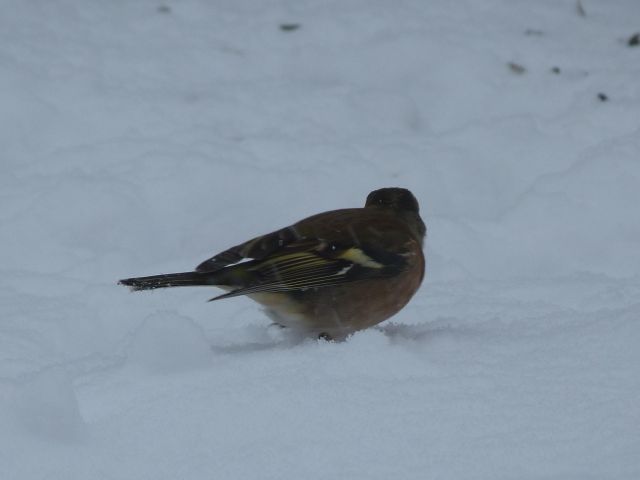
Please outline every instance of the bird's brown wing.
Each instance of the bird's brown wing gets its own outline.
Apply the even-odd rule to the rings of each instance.
[[[261,260],[282,251],[293,249],[299,250],[302,245],[303,249],[309,242],[313,244],[322,238],[326,232],[327,219],[342,218],[346,213],[347,215],[362,211],[364,209],[345,209],[326,212],[305,219],[295,224],[255,238],[230,248],[200,263],[195,270],[199,272],[213,272],[248,259]]]
[[[297,239],[290,226],[265,235],[257,237],[248,241],[230,248],[206,260],[198,265],[195,270],[198,272],[214,272],[247,259],[261,259],[266,257],[289,245]]]
[[[272,293],[298,290],[302,291],[313,288],[320,288],[375,278],[391,277],[405,270],[408,264],[406,256],[401,254],[392,254],[388,252],[372,252],[353,246],[341,246],[325,243],[315,243],[311,249],[309,242],[291,244],[287,250],[264,259],[251,261],[228,267],[225,276],[234,287],[232,291],[214,298],[212,300],[256,293]]]

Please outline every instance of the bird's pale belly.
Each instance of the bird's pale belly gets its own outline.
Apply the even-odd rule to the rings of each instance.
[[[266,312],[275,323],[315,336],[327,336],[333,339],[342,339],[354,332],[377,324],[392,316],[405,306],[419,287],[421,278],[408,271],[394,278],[379,279],[342,285],[340,289],[330,288],[322,288],[284,293],[264,293],[248,295],[255,301],[265,306]],[[385,293],[379,294],[381,287]],[[379,292],[373,296],[372,291]]]

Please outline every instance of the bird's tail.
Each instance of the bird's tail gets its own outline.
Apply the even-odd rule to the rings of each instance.
[[[141,277],[129,278],[120,280],[118,283],[129,287],[132,291],[147,290],[161,288],[185,286],[199,286],[216,285],[216,275],[209,272],[184,272]]]

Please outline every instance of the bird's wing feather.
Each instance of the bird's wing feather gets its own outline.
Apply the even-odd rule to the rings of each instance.
[[[256,293],[281,292],[298,290],[302,291],[312,288],[319,288],[374,278],[381,278],[394,276],[404,270],[408,264],[405,255],[371,251],[354,246],[340,247],[320,241],[314,241],[312,249],[309,242],[293,243],[280,254],[270,256],[262,260],[258,260],[229,267],[231,276],[236,269],[242,277],[241,286],[212,300]]]
[[[292,225],[252,239],[248,241],[230,248],[204,261],[195,268],[197,272],[214,272],[248,259],[260,260],[275,255],[279,256],[280,252],[303,249],[320,241],[319,238],[329,235],[331,237],[337,234],[335,223],[353,223],[347,219],[353,217],[354,213],[358,213],[360,217],[369,215],[373,212],[366,212],[362,209],[343,209],[320,213],[302,220]]]
[[[198,272],[213,272],[229,266],[247,259],[260,259],[265,258],[282,248],[298,240],[302,240],[297,235],[294,227],[287,227],[262,236],[257,237],[243,243],[230,248],[204,261],[197,266],[195,270]]]

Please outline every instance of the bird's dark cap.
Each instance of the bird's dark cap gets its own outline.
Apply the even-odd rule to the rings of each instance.
[[[407,211],[417,213],[419,213],[419,205],[417,200],[413,194],[408,190],[403,188],[383,188],[371,192],[367,197],[365,207],[376,206],[393,209],[399,211]]]

